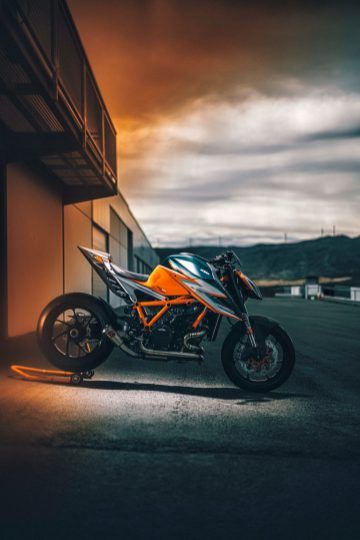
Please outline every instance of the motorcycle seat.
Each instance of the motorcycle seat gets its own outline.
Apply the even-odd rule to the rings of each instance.
[[[149,276],[148,274],[142,274],[130,271],[120,267],[112,263],[111,264],[111,265],[116,274],[120,277],[126,277],[124,278],[132,279],[138,281],[144,281],[144,282],[148,280]]]

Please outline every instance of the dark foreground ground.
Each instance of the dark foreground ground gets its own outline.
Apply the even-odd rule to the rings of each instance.
[[[360,309],[350,306],[285,299],[272,299],[251,306],[251,310],[279,319],[292,335],[297,349],[297,364],[291,379],[279,390],[264,396],[250,395],[232,386],[223,374],[219,358],[221,340],[209,349],[208,360],[203,366],[138,362],[124,358],[117,351],[96,374],[96,378],[82,387],[25,382],[9,378],[3,369],[0,380],[0,479],[1,493],[0,538],[73,539],[78,538],[161,539],[165,538],[208,539],[360,539],[360,360],[359,355]],[[13,358],[19,364],[27,358]],[[222,337],[228,329],[224,323]]]

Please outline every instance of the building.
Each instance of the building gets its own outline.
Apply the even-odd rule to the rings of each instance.
[[[141,272],[148,271],[158,263],[158,258],[118,189],[116,154],[116,132],[100,92],[66,2],[62,0],[0,0],[0,168],[1,202],[0,213],[2,228],[0,285],[1,289],[1,335],[3,339],[33,332],[41,309],[52,298],[65,292],[82,291],[105,297],[109,294],[76,247],[82,245],[110,251],[116,264]],[[109,300],[116,306],[116,300],[112,295]]]

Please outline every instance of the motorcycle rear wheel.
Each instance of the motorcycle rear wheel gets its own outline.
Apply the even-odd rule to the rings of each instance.
[[[223,344],[221,356],[224,370],[231,381],[237,386],[245,390],[252,392],[265,393],[275,389],[282,385],[289,377],[293,369],[295,361],[295,352],[293,344],[290,338],[283,328],[276,326],[271,329],[261,345],[266,352],[263,357],[257,360],[249,347],[246,334],[234,330],[229,333]],[[258,343],[261,341],[255,333]]]
[[[43,310],[39,319],[37,333],[39,346],[41,351],[50,363],[59,369],[79,373],[92,370],[104,362],[110,354],[113,348],[113,344],[102,331],[108,321],[106,313],[100,302],[95,298],[89,295],[80,293],[72,293],[55,298]]]

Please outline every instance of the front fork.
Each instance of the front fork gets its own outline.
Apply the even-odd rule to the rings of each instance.
[[[230,279],[232,286],[234,292],[236,296],[238,301],[237,305],[240,311],[239,315],[244,323],[246,330],[246,334],[247,334],[251,345],[255,352],[257,360],[261,358],[261,352],[258,346],[249,318],[247,310],[244,299],[242,294],[237,286],[234,276],[234,272],[230,271]]]
[[[246,309],[244,305],[244,309],[242,313],[241,312],[242,319],[245,325],[246,330],[246,334],[247,334],[252,347],[256,349],[258,349],[257,343],[255,337],[249,318],[249,317]]]
[[[258,360],[260,360],[262,355],[257,343],[254,332],[252,328],[246,307],[243,301],[242,304],[241,317],[246,329],[246,333],[250,342],[251,345],[255,352],[256,358]]]

